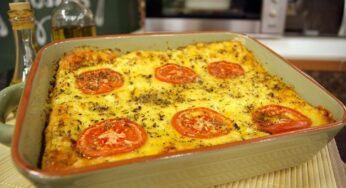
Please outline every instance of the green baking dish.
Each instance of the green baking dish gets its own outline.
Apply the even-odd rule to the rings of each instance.
[[[41,187],[176,187],[206,187],[293,166],[308,160],[328,143],[346,124],[346,109],[344,105],[308,76],[287,62],[275,53],[250,37],[241,34],[225,32],[204,32],[200,33],[172,33],[156,34],[122,35],[74,39],[49,44],[40,50],[24,89],[17,116],[17,121],[12,141],[12,157],[15,165],[19,171],[35,185]],[[327,125],[238,142],[225,144],[196,150],[140,158],[91,166],[79,169],[75,169],[64,172],[47,172],[38,168],[42,150],[43,131],[45,127],[47,118],[46,108],[49,91],[55,72],[57,62],[63,54],[81,46],[89,46],[101,48],[118,48],[123,52],[137,50],[164,50],[183,46],[199,42],[211,42],[229,40],[235,39],[242,41],[246,47],[252,51],[256,57],[267,69],[271,74],[281,76],[285,82],[293,86],[298,93],[307,101],[313,105],[322,105],[331,112],[336,122]]]

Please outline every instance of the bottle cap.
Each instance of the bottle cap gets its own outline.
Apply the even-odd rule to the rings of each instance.
[[[31,29],[34,27],[34,23],[33,12],[32,10],[29,2],[18,2],[16,3],[9,3],[10,10],[8,12],[10,22],[11,20],[13,30]]]
[[[14,3],[9,3],[10,10],[31,10],[31,7],[29,2],[18,2]]]

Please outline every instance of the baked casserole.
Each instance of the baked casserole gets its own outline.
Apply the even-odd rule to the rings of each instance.
[[[315,107],[305,101],[288,85],[279,77],[269,74],[264,67],[240,41],[233,40],[208,43],[201,43],[164,51],[135,51],[123,53],[114,49],[99,49],[84,47],[76,49],[60,59],[54,86],[50,94],[50,112],[48,124],[45,130],[45,145],[41,165],[43,169],[52,171],[89,166],[102,163],[182,151],[240,141],[332,123],[333,119],[328,111],[320,106]]]

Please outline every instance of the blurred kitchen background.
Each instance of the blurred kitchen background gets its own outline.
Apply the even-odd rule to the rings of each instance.
[[[83,4],[91,9],[94,15],[97,28],[97,35],[107,35],[127,33],[154,32],[208,31],[219,30],[245,33],[255,37],[281,55],[300,68],[319,82],[345,104],[346,98],[346,0],[253,0],[79,0]],[[15,60],[15,50],[13,36],[7,13],[10,0],[0,0],[0,90],[9,84],[13,71]],[[62,0],[29,0],[35,12],[35,40],[38,48],[51,41],[51,14],[54,8],[60,4]],[[346,162],[346,130],[344,129],[336,138],[342,159]]]

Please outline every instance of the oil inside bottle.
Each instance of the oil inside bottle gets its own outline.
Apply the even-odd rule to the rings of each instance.
[[[54,41],[56,40],[60,40],[70,38],[80,37],[91,36],[96,36],[96,26],[82,26],[84,27],[78,26],[74,26],[72,27],[53,27],[52,30],[52,37]]]

